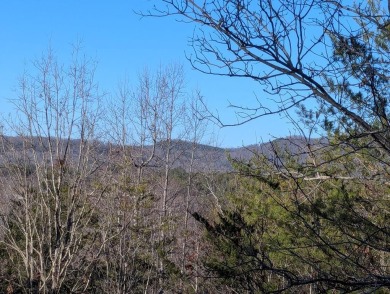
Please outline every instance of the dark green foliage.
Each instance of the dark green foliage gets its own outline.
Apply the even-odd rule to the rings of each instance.
[[[389,270],[387,265],[390,260],[388,241],[390,237],[389,216],[386,210],[389,203],[386,198],[388,187],[379,187],[375,181],[345,180],[304,181],[272,176],[267,171],[268,167],[260,162],[257,168],[254,163],[237,165],[241,173],[240,184],[229,197],[230,204],[221,212],[213,223],[196,213],[192,213],[195,219],[203,224],[207,232],[207,241],[212,243],[213,253],[205,259],[205,269],[233,291],[245,290],[249,293],[269,293],[286,291],[296,293],[311,291],[321,292],[332,291],[350,292],[361,291],[380,291],[387,293],[385,289],[389,286]],[[264,175],[257,177],[257,172]],[[247,173],[249,164],[251,172]]]

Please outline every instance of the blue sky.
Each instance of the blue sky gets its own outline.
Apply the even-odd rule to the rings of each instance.
[[[185,57],[186,52],[190,53],[191,49],[188,45],[188,40],[195,28],[193,24],[178,23],[174,18],[142,18],[132,11],[145,11],[153,6],[154,1],[142,0],[119,0],[115,1],[91,0],[2,0],[0,6],[0,113],[6,115],[14,111],[8,100],[15,98],[17,78],[31,61],[42,55],[50,44],[58,56],[69,56],[71,49],[70,44],[82,39],[83,49],[86,54],[98,60],[97,79],[100,85],[108,92],[113,92],[119,81],[126,76],[135,83],[137,74],[145,67],[152,69],[170,63],[180,63],[184,64],[188,90],[199,88],[211,110],[217,110],[227,123],[234,122],[234,114],[227,107],[229,102],[246,106],[255,105],[255,95],[262,97],[263,93],[257,83],[248,80],[210,76],[194,71]],[[239,127],[215,129],[217,143],[222,146],[231,147],[246,145],[268,140],[273,137],[287,136],[293,127],[278,115],[259,119]]]

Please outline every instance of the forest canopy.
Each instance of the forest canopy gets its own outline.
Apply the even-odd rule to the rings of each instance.
[[[292,121],[300,134],[245,148],[225,150],[200,144],[207,129],[208,117],[224,125],[217,115],[207,110],[200,92],[187,90],[181,65],[169,65],[154,72],[143,72],[133,86],[122,83],[106,103],[94,75],[96,63],[82,54],[75,45],[70,64],[61,64],[52,50],[33,62],[33,69],[20,77],[16,103],[17,115],[5,123],[17,136],[1,136],[0,153],[0,189],[2,205],[0,224],[0,293],[390,293],[390,218],[389,211],[390,167],[389,80],[390,12],[382,1],[365,2],[302,0],[255,1],[247,0],[162,0],[143,15],[174,17],[181,21],[177,25],[193,22],[199,26],[192,39],[193,54],[188,57],[193,66],[204,73],[256,80],[264,93],[256,110],[236,105],[242,119],[238,124],[272,114],[297,112],[299,118]],[[267,96],[274,100],[274,109],[265,108],[261,102]],[[317,132],[325,135],[319,139],[313,136]]]

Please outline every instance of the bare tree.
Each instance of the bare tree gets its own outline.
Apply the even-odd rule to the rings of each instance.
[[[247,108],[237,105],[240,124],[262,116],[276,113],[296,107],[301,107],[306,116],[319,117],[323,127],[349,132],[352,128],[361,136],[369,136],[385,150],[389,149],[387,137],[387,118],[388,106],[385,90],[387,83],[389,57],[387,47],[389,41],[387,25],[389,14],[379,1],[352,4],[347,1],[307,1],[295,0],[265,1],[233,0],[227,1],[165,0],[148,15],[172,15],[199,24],[197,32],[192,39],[193,53],[189,58],[193,66],[204,73],[234,77],[248,78],[259,82],[266,94],[271,95],[275,107],[271,109],[262,105],[259,99],[259,107]]]
[[[101,92],[94,80],[95,62],[83,56],[75,45],[70,66],[60,65],[51,50],[33,63],[33,69],[27,72],[19,79],[18,98],[13,102],[17,108],[17,116],[10,124],[17,138],[2,137],[1,148],[1,161],[4,168],[1,179],[3,189],[12,205],[9,209],[9,213],[3,216],[1,226],[3,236],[2,243],[6,247],[8,256],[14,263],[11,268],[13,288],[28,293],[58,293],[62,291],[77,292],[87,291],[92,277],[92,268],[97,261],[103,244],[94,242],[99,234],[99,230],[92,223],[97,214],[100,201],[105,195],[105,189],[91,178],[104,174],[103,161],[99,152],[98,136],[99,128]]]
[[[135,287],[139,287],[135,283],[143,284],[141,288],[145,291],[157,291],[162,287],[167,287],[168,281],[171,277],[165,267],[166,263],[174,264],[170,259],[171,243],[174,238],[176,217],[179,212],[172,206],[182,187],[171,184],[171,176],[173,168],[182,152],[178,143],[177,139],[182,138],[185,129],[184,124],[187,112],[184,103],[186,96],[184,89],[184,77],[182,67],[177,65],[172,65],[159,69],[154,75],[146,70],[140,75],[136,87],[131,91],[128,84],[122,84],[118,92],[117,99],[113,104],[110,119],[110,128],[115,131],[117,146],[113,146],[113,161],[118,167],[115,192],[116,198],[120,195],[120,202],[126,203],[127,209],[114,209],[118,214],[118,223],[123,228],[116,258],[121,266],[117,274],[122,273],[122,287],[117,287],[119,293],[126,293]],[[143,277],[137,281],[133,279],[139,275]],[[143,234],[144,228],[147,233]]]
[[[106,249],[107,267],[106,265],[107,276],[112,277],[107,288],[107,292],[127,293],[136,289],[143,292],[154,291],[156,287],[157,268],[157,245],[159,237],[158,219],[159,207],[152,176],[157,167],[157,148],[161,133],[159,119],[161,109],[159,97],[160,93],[150,72],[146,70],[140,74],[134,90],[130,85],[130,81],[121,82],[117,94],[112,101],[111,110],[106,117],[112,142],[110,155],[113,168],[111,197],[116,200],[111,203],[108,210],[117,217],[110,227],[115,227],[119,236],[117,240],[113,240]]]

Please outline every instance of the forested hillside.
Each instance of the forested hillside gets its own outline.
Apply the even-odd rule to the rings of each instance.
[[[264,106],[259,96],[257,109],[237,104],[237,126],[265,116],[280,115],[290,119],[295,135],[241,148],[220,148],[215,144],[208,145],[210,122],[226,126],[218,115],[209,110],[200,92],[187,89],[181,65],[162,66],[154,73],[144,70],[132,86],[123,82],[110,94],[102,92],[95,78],[96,62],[83,54],[76,45],[67,63],[62,64],[51,50],[33,62],[33,68],[20,76],[14,100],[15,114],[3,122],[4,132],[0,137],[0,293],[323,293],[390,293],[390,128],[389,111],[390,19],[389,8],[380,1],[351,2],[345,1],[251,0],[162,0],[143,16],[174,16],[179,18],[178,25],[196,22],[199,26],[191,39],[195,55],[188,56],[193,66],[204,73],[256,80],[265,94],[270,96],[274,109]]]
[[[155,146],[144,146],[143,154],[152,154],[150,161],[138,162],[141,146],[121,146],[87,138],[80,140],[38,136],[2,137],[1,168],[1,193],[2,211],[1,234],[1,291],[5,293],[114,293],[141,293],[176,292],[193,293],[276,292],[281,291],[322,292],[330,288],[348,292],[363,289],[380,289],[386,294],[389,257],[388,252],[388,199],[379,197],[387,193],[389,183],[386,177],[380,176],[369,156],[348,152],[348,146],[341,146],[328,139],[285,138],[262,144],[234,149],[223,149],[186,141],[157,142]]]

